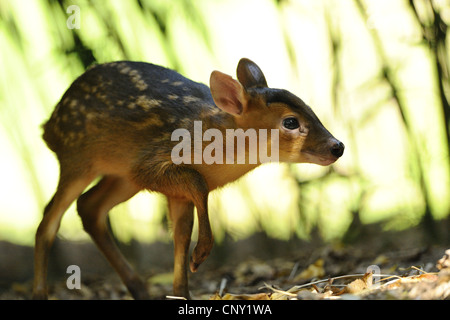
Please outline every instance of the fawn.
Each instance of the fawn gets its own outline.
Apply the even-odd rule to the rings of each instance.
[[[46,277],[49,251],[59,228],[62,216],[71,203],[77,199],[77,209],[85,229],[118,274],[135,300],[150,298],[145,283],[127,262],[116,246],[107,229],[106,218],[110,209],[132,197],[141,190],[158,191],[167,197],[170,218],[173,225],[174,247],[174,277],[173,290],[175,295],[189,298],[187,270],[195,272],[209,254],[214,242],[208,215],[208,193],[213,190],[235,180],[261,164],[260,158],[254,163],[213,163],[197,162],[175,164],[171,156],[172,150],[177,143],[170,137],[175,130],[182,127],[192,133],[195,121],[201,121],[203,131],[213,128],[226,135],[226,129],[278,129],[278,141],[279,161],[300,163],[305,162],[328,165],[336,161],[344,153],[344,145],[330,134],[310,108],[302,100],[286,90],[269,88],[261,69],[253,62],[243,57],[237,67],[237,80],[219,71],[213,71],[210,78],[210,87],[194,82],[171,70],[148,63],[122,61],[93,66],[72,83],[45,124],[43,137],[50,149],[56,153],[60,166],[60,177],[56,192],[44,211],[44,216],[36,232],[33,298],[47,299]],[[198,217],[198,242],[188,260],[195,205]],[[102,177],[95,186],[83,193],[96,177]],[[248,155],[249,149],[245,147],[244,153]],[[273,141],[266,142],[268,148]]]

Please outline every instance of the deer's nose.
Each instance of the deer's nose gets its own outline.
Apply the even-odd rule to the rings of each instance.
[[[330,151],[332,155],[338,158],[342,156],[344,152],[345,147],[343,143],[339,141],[336,140],[336,143],[331,147]]]

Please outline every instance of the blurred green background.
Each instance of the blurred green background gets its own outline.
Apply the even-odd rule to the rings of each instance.
[[[348,239],[365,225],[379,223],[387,230],[399,230],[419,225],[430,238],[439,241],[444,235],[436,231],[436,224],[447,223],[450,211],[450,116],[449,47],[450,1],[402,0],[364,1],[348,0],[112,0],[102,1],[0,0],[0,240],[33,246],[35,232],[45,206],[55,190],[58,177],[58,162],[41,138],[41,126],[72,81],[91,64],[125,59],[151,62],[171,68],[196,81],[208,83],[211,70],[219,70],[234,76],[237,63],[241,57],[249,57],[261,67],[271,87],[285,88],[295,93],[311,106],[328,129],[347,146],[344,156],[334,166],[272,164],[263,166],[236,183],[214,192],[210,197],[210,217],[216,240],[221,242],[227,234],[234,239],[241,239],[262,231],[276,239],[309,238],[314,230],[326,241]],[[127,203],[119,206],[111,212],[111,227],[119,241],[170,241],[164,199],[157,194],[141,193]],[[88,240],[73,205],[63,218],[59,235],[67,239]],[[79,29],[69,29],[67,25],[73,14],[66,11],[71,4],[80,8]]]

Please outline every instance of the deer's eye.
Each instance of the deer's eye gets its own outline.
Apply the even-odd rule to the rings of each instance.
[[[297,119],[293,117],[289,117],[289,118],[284,119],[282,123],[283,127],[284,127],[289,130],[294,130],[299,128],[300,126],[300,125]]]

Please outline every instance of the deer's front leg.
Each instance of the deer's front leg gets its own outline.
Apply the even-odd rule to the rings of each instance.
[[[190,263],[190,270],[195,273],[202,262],[203,263],[209,255],[212,249],[214,241],[210,225],[208,212],[207,195],[205,198],[200,200],[200,202],[196,203],[197,212],[198,220],[198,240],[196,246],[193,251],[191,256]]]
[[[191,209],[186,208],[182,208],[182,203],[189,203],[197,208],[198,221],[199,225],[198,236],[198,241],[190,260],[190,268],[192,272],[196,271],[201,263],[208,257],[213,245],[213,237],[209,221],[208,210],[208,199],[209,191],[207,183],[201,174],[192,168],[183,166],[174,165],[165,168],[164,174],[151,182],[150,189],[161,192],[167,196],[169,200],[169,204],[178,212],[186,212]],[[180,229],[183,230],[182,235],[175,234],[174,242],[182,243],[180,252],[186,250],[185,246],[186,239],[181,238],[185,236],[190,238],[191,232],[187,226]],[[179,214],[185,217],[184,223],[188,223],[187,213],[183,214]]]

